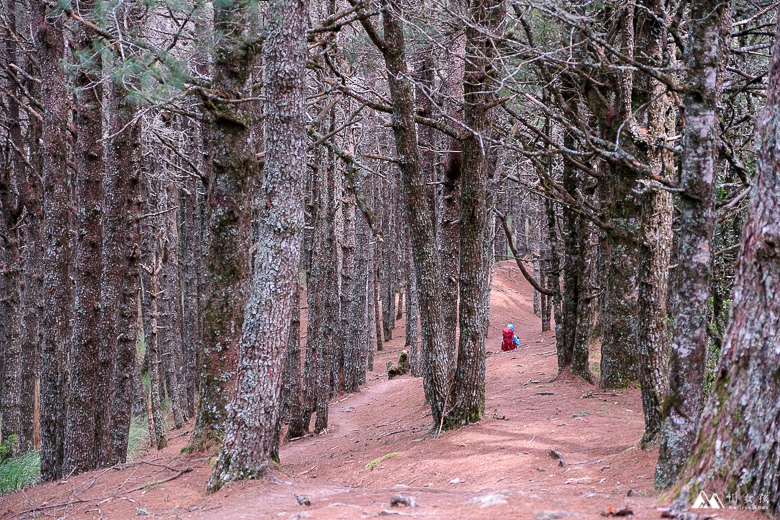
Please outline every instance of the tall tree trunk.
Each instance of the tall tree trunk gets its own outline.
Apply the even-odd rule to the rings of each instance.
[[[634,238],[639,234],[641,219],[641,199],[635,191],[640,175],[637,170],[616,161],[609,164],[604,181],[606,196],[605,212],[614,229],[607,231],[603,251],[605,258],[605,297],[600,318],[602,325],[601,366],[600,383],[602,388],[620,388],[628,386],[637,380],[637,356],[635,350],[637,338],[637,312],[639,244]],[[611,86],[616,91],[610,110],[618,116],[606,120],[602,127],[602,134],[610,141],[620,142],[633,151],[636,147],[637,124],[634,118],[633,105],[639,101],[634,98],[634,78],[631,70],[623,70],[613,78]],[[625,4],[621,9],[622,22],[617,39],[624,54],[630,58],[635,58],[635,4]],[[622,134],[624,126],[630,129],[628,138]]]
[[[760,509],[774,517],[780,516],[780,419],[780,381],[777,376],[780,363],[780,226],[780,157],[778,153],[780,129],[780,16],[777,23],[769,75],[766,109],[761,111],[758,122],[758,153],[749,209],[735,281],[730,325],[727,330],[713,388],[703,413],[692,457],[687,461],[684,480],[691,484],[689,497],[694,497],[701,490],[720,493],[731,504]]]
[[[137,302],[139,287],[140,232],[139,228],[141,169],[140,161],[141,127],[139,122],[132,123],[137,110],[127,99],[128,93],[119,81],[112,84],[110,132],[114,136],[107,159],[104,187],[103,256],[101,323],[104,339],[101,356],[100,377],[112,381],[108,420],[109,428],[101,432],[103,436],[98,439],[99,465],[109,465],[126,461],[136,360],[136,340],[138,309]]]
[[[356,233],[355,197],[351,191],[345,191],[342,200],[342,211],[344,227],[342,242],[341,296],[340,307],[341,331],[339,339],[341,345],[340,349],[341,357],[341,374],[346,380],[347,365],[354,362],[359,361],[360,339],[353,335],[353,324],[361,319],[360,304],[365,310],[365,302],[355,290],[359,285],[357,278]],[[342,389],[346,389],[345,379],[342,383]],[[353,310],[353,303],[359,306]],[[347,359],[351,354],[354,359]],[[354,302],[356,296],[360,301]]]
[[[414,103],[412,86],[409,80],[404,38],[401,22],[400,5],[394,0],[385,0],[382,16],[385,39],[380,45],[388,72],[389,87],[393,108],[393,130],[397,153],[400,159],[401,183],[413,251],[420,305],[422,348],[425,353],[424,358],[429,365],[425,384],[430,402],[434,424],[438,425],[443,418],[447,404],[453,370],[451,349],[446,342],[444,317],[440,297],[441,272],[431,208],[428,203],[424,176],[420,171],[414,115]]]
[[[294,293],[297,289],[303,220],[302,193],[306,159],[306,138],[304,122],[304,85],[306,62],[306,3],[302,0],[274,0],[269,3],[267,35],[263,48],[264,67],[264,132],[265,168],[261,194],[267,205],[260,208],[256,255],[253,270],[252,290],[247,307],[242,338],[237,391],[232,403],[222,448],[208,485],[210,491],[216,491],[226,482],[239,479],[260,477],[269,471],[270,457],[279,409],[283,358],[291,320]]]
[[[586,218],[579,218],[577,235],[578,239],[577,272],[577,302],[576,315],[572,317],[576,322],[573,327],[575,330],[570,369],[573,374],[580,377],[589,383],[593,383],[593,376],[590,370],[590,342],[595,320],[596,278],[597,245],[596,234],[591,223]],[[566,316],[562,318],[564,322],[570,317]]]
[[[407,263],[407,282],[408,288],[406,292],[407,317],[406,326],[406,336],[405,343],[409,350],[409,358],[411,375],[418,377],[421,375],[421,366],[419,347],[419,339],[418,324],[419,318],[417,289],[413,263],[410,257]],[[408,255],[411,257],[412,253],[408,246]]]
[[[319,333],[320,343],[318,347],[315,409],[316,415],[314,431],[320,433],[327,429],[329,406],[332,388],[332,365],[335,353],[338,334],[339,318],[338,272],[336,242],[336,227],[335,176],[337,172],[334,153],[327,153],[320,168],[320,186],[324,193],[324,211],[325,231],[323,255],[318,258],[322,264],[322,313],[319,322]],[[335,121],[331,121],[330,129],[335,125]]]
[[[182,338],[185,369],[185,410],[187,417],[195,417],[195,395],[197,383],[197,359],[201,350],[200,339],[200,325],[201,319],[199,303],[201,259],[200,220],[198,198],[201,183],[198,179],[193,178],[185,180],[185,185],[180,188],[179,200],[181,211],[181,226],[180,249],[182,289],[183,294],[182,319],[183,323],[182,332]]]
[[[706,353],[709,339],[707,332],[710,294],[711,244],[714,221],[712,212],[718,140],[718,102],[720,98],[722,64],[724,48],[723,33],[730,28],[729,4],[707,0],[692,4],[691,21],[684,59],[691,84],[684,99],[686,125],[683,133],[682,174],[680,186],[684,189],[679,198],[680,221],[677,263],[680,305],[675,316],[671,349],[669,401],[664,407],[664,418],[655,483],[658,488],[668,487],[677,480],[679,471],[692,453],[702,405]]]
[[[454,359],[457,355],[456,347],[457,337],[460,255],[460,228],[458,221],[460,214],[462,157],[462,144],[460,140],[448,136],[445,141],[448,150],[444,159],[442,193],[442,209],[438,232],[438,250],[441,266],[441,297],[444,319],[444,340]],[[452,36],[452,42],[447,55],[448,74],[442,86],[450,100],[446,108],[448,115],[458,121],[463,121],[464,83],[466,48],[466,36],[459,26]],[[460,13],[467,2],[451,1],[450,6],[456,13]]]
[[[46,3],[37,1],[33,4],[35,34],[38,58],[41,70],[41,92],[44,121],[42,138],[43,170],[44,257],[43,262],[44,281],[43,294],[49,304],[44,309],[40,325],[42,332],[40,371],[40,409],[39,413],[41,444],[41,477],[44,482],[62,477],[64,437],[64,395],[67,378],[65,356],[70,340],[69,327],[71,296],[68,268],[70,256],[69,230],[68,161],[67,131],[68,125],[68,94],[62,62],[64,55],[63,18],[58,15],[50,17]]]
[[[185,417],[182,404],[186,401],[186,390],[183,383],[182,331],[181,290],[179,271],[178,217],[176,211],[167,211],[161,218],[159,228],[163,234],[160,253],[163,265],[161,276],[162,306],[161,314],[165,325],[161,335],[162,364],[172,409],[175,429],[181,429],[184,425]],[[160,189],[165,195],[163,200],[167,210],[178,201],[178,192],[170,180],[166,179],[161,184]]]
[[[74,116],[74,124],[77,136],[75,195],[77,230],[75,245],[73,277],[75,286],[73,334],[70,356],[71,369],[67,398],[67,421],[65,427],[64,471],[78,473],[96,468],[98,447],[96,441],[110,432],[110,372],[106,370],[107,377],[101,378],[101,368],[110,364],[110,360],[100,360],[102,342],[100,312],[101,286],[102,258],[103,176],[104,168],[102,94],[102,65],[99,52],[88,66],[82,65],[76,76],[76,100],[78,104]],[[98,52],[93,46],[97,36],[90,28],[82,27],[76,33],[76,52],[90,54]],[[84,13],[91,13],[94,8],[92,0],[82,0],[78,8]]]
[[[19,196],[20,186],[24,176],[24,164],[17,155],[3,160],[4,164],[0,171],[0,252],[0,314],[3,318],[0,327],[0,342],[3,346],[3,350],[2,395],[0,399],[0,413],[2,417],[2,440],[6,440],[12,435],[16,437],[17,442],[11,454],[19,454],[21,447],[19,443],[22,426],[22,382],[23,378],[22,321],[22,291],[23,285],[20,241],[21,237],[19,226],[23,210]],[[20,109],[13,93],[19,90],[10,78],[6,86],[10,92],[7,109],[10,142],[19,150],[23,147],[20,119]],[[16,47],[11,35],[6,34],[5,57],[8,62],[16,64]],[[9,6],[7,12],[11,28],[15,31],[15,6]],[[6,146],[6,150],[11,153],[10,147]]]
[[[373,293],[373,287],[369,287],[369,280],[371,237],[368,223],[363,215],[357,215],[355,222],[354,283],[349,301],[350,317],[349,339],[345,347],[345,390],[349,392],[359,391],[359,386],[365,370],[368,345],[373,343],[370,339],[373,331],[369,326],[369,301],[373,294],[369,295],[369,288]],[[361,190],[365,187],[367,172],[362,170],[358,173],[357,182],[357,189]]]
[[[665,391],[666,363],[668,348],[667,309],[668,272],[672,238],[673,205],[671,195],[664,190],[650,190],[644,193],[639,241],[638,310],[638,374],[641,387],[645,427],[641,446],[646,446],[655,440],[661,429],[661,409]],[[642,75],[634,81],[638,86],[635,102],[646,107],[646,115],[643,120],[648,141],[656,143],[661,142],[669,135],[674,133],[675,117],[669,109],[671,100],[666,91],[666,86],[646,75]],[[647,62],[648,67],[662,65],[668,35],[665,27],[643,11],[638,11],[637,16],[637,48],[643,50],[639,59]],[[646,163],[658,178],[667,179],[673,175],[675,163],[673,154],[656,145],[646,151]],[[656,3],[648,0],[647,7],[654,7]]]
[[[489,145],[484,138],[491,132],[488,104],[494,99],[496,88],[491,60],[497,54],[492,38],[503,30],[505,12],[503,0],[472,0],[469,10],[469,23],[466,29],[466,57],[464,79],[464,124],[471,129],[462,143],[461,189],[460,212],[459,324],[460,330],[456,368],[450,408],[445,420],[445,427],[452,428],[480,420],[485,407],[485,343],[489,321],[490,287],[490,272],[492,261],[491,224],[490,211],[492,195],[488,187],[493,167]]]
[[[149,312],[150,322],[150,333],[147,344],[149,355],[150,395],[150,418],[153,422],[152,439],[158,451],[168,446],[165,434],[165,422],[163,417],[161,389],[161,362],[159,348],[159,314],[158,296],[160,292],[159,275],[163,268],[162,260],[159,256],[160,240],[155,240],[151,254],[151,266],[146,269],[150,275],[150,288],[149,298],[150,308]]]
[[[301,330],[300,295],[300,287],[296,286],[293,296],[291,321],[286,350],[282,396],[283,411],[288,419],[287,439],[295,438],[304,435],[306,429],[303,423],[305,400],[304,385],[302,380],[301,361],[301,349],[300,334]]]
[[[559,373],[572,364],[577,335],[577,325],[579,317],[581,277],[583,274],[581,270],[582,264],[580,256],[583,252],[580,248],[581,238],[579,234],[581,217],[565,204],[562,210],[562,229],[564,249],[563,258],[562,328],[560,335],[556,334]],[[564,161],[562,186],[571,196],[576,197],[576,191],[579,187],[577,171],[569,161]],[[564,146],[574,150],[576,145],[573,136],[567,131],[564,135]]]
[[[212,141],[213,145],[212,169],[207,202],[208,240],[206,259],[205,295],[206,301],[203,313],[203,346],[201,384],[201,400],[195,428],[190,443],[196,449],[207,448],[221,437],[227,415],[226,406],[233,392],[246,300],[246,288],[249,276],[249,205],[252,182],[259,169],[258,160],[251,144],[250,120],[252,116],[252,103],[233,103],[204,98],[201,102],[214,118]],[[215,36],[213,89],[229,100],[239,100],[244,97],[251,69],[258,49],[246,1],[240,0],[229,5],[214,5],[214,28]],[[247,28],[237,33],[235,27]]]
[[[34,160],[39,154],[40,125],[33,117],[27,120],[27,147],[22,131],[19,96],[20,87],[11,76],[12,71],[8,69],[6,89],[9,95],[4,100],[8,116],[8,137],[15,150],[5,147],[11,155],[1,176],[2,206],[6,224],[11,226],[3,231],[11,242],[3,245],[4,253],[2,278],[4,287],[1,305],[6,308],[1,314],[8,317],[0,328],[0,341],[16,355],[17,363],[12,362],[7,351],[1,354],[6,362],[4,374],[9,377],[0,385],[3,419],[3,439],[12,434],[18,435],[14,448],[14,454],[24,453],[34,448],[34,420],[35,384],[37,377],[37,356],[39,332],[38,322],[42,307],[41,294],[42,284],[41,261],[42,257],[41,226],[42,221],[40,171],[34,171],[28,161],[19,155],[19,151],[27,148],[36,166],[41,163]],[[18,67],[25,64],[19,60],[17,36],[10,31],[18,31],[16,5],[8,3],[5,8],[5,59],[8,66]],[[38,87],[29,81],[29,88],[34,94]],[[13,397],[13,403],[8,407],[8,397]]]
[[[311,226],[314,230],[308,250],[310,251],[309,270],[307,274],[307,315],[306,354],[304,367],[305,395],[304,417],[300,419],[304,430],[308,431],[311,414],[315,411],[318,397],[318,382],[321,351],[323,347],[322,334],[322,323],[324,311],[324,284],[325,262],[324,255],[326,227],[324,208],[324,191],[319,180],[319,172],[320,162],[315,154],[315,169],[311,172],[312,182],[312,194],[313,206],[310,214],[313,215],[313,222]]]

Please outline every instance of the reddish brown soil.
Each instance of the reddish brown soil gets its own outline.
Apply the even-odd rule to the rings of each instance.
[[[532,314],[531,290],[511,261],[496,266],[492,297],[487,366],[486,409],[484,421],[436,437],[428,434],[433,426],[420,379],[404,376],[388,381],[384,365],[389,360],[396,361],[404,343],[404,322],[397,322],[394,339],[376,357],[374,369],[360,393],[339,395],[331,404],[328,432],[282,445],[279,481],[252,481],[228,485],[213,496],[203,493],[211,469],[209,456],[180,454],[192,427],[170,432],[170,447],[160,452],[151,450],[142,462],[123,468],[93,472],[0,498],[0,518],[25,518],[23,511],[32,507],[84,500],[67,506],[48,508],[37,517],[76,518],[128,518],[149,513],[157,518],[208,519],[280,518],[349,519],[391,514],[424,518],[534,518],[544,520],[567,516],[596,519],[604,509],[629,506],[636,518],[660,518],[658,499],[652,485],[657,450],[641,451],[638,446],[644,422],[638,389],[606,393],[569,375],[548,383],[557,373],[553,332],[540,333],[540,320]],[[522,344],[518,351],[500,352],[501,330],[511,321]],[[391,497],[398,494],[413,498],[416,508],[390,507]],[[719,518],[758,518],[751,513],[721,509]],[[192,470],[163,484],[153,484],[178,474],[168,468]],[[563,466],[549,454],[553,448],[563,456]],[[311,505],[299,505],[295,495],[308,498]],[[370,469],[369,462],[394,453]]]

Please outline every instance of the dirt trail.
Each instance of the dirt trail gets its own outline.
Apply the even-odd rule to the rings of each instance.
[[[47,510],[58,518],[127,518],[148,513],[158,518],[205,519],[302,518],[325,519],[364,518],[387,514],[452,520],[459,518],[601,518],[601,511],[628,505],[636,518],[661,518],[652,482],[657,450],[641,451],[637,444],[642,435],[643,419],[639,391],[635,388],[608,393],[571,376],[549,382],[557,373],[553,332],[540,333],[540,320],[532,314],[532,291],[511,261],[496,265],[488,346],[485,420],[435,438],[427,434],[433,426],[429,408],[424,403],[421,379],[404,376],[387,381],[385,365],[388,360],[396,361],[403,347],[404,320],[396,323],[396,336],[375,358],[375,368],[360,393],[339,395],[331,404],[328,432],[281,445],[279,481],[233,483],[210,497],[203,493],[211,469],[208,457],[179,454],[188,437],[172,430],[171,446],[161,452],[150,452],[144,461],[193,470],[168,482],[128,494],[127,489],[159,481],[177,474],[163,467],[145,464],[73,477],[68,482],[48,484],[0,500],[0,517],[9,518],[32,506],[84,499],[83,503]],[[521,345],[517,352],[500,352],[501,330],[509,323],[514,323]],[[415,508],[390,507],[391,497],[398,494],[414,499]],[[719,518],[758,518],[750,512],[718,510]],[[563,463],[551,455],[552,448],[562,456]],[[301,506],[295,495],[311,502]]]

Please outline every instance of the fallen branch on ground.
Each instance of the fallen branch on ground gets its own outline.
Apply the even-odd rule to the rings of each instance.
[[[40,506],[28,509],[14,515],[12,519],[26,514],[45,510],[91,502],[100,501],[110,498],[115,498],[114,494],[108,496],[91,498],[87,499],[80,499],[53,504]],[[171,481],[181,476],[182,475],[192,471],[192,468],[184,468],[172,476],[161,480],[139,486],[123,492],[125,494],[127,494]]]

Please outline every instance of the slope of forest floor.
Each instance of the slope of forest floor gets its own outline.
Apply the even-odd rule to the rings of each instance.
[[[511,518],[546,520],[565,518],[601,518],[601,513],[628,507],[636,518],[658,519],[663,502],[653,493],[653,474],[658,449],[643,451],[637,447],[644,427],[639,389],[606,392],[568,375],[553,381],[557,371],[553,332],[541,333],[540,320],[532,313],[532,291],[511,261],[496,265],[491,304],[487,365],[486,410],[484,421],[434,437],[428,434],[433,425],[428,406],[424,404],[422,380],[405,375],[388,381],[385,366],[388,359],[396,362],[404,344],[404,321],[397,322],[393,338],[377,356],[367,382],[359,394],[341,394],[331,402],[328,432],[282,444],[279,480],[232,483],[213,496],[204,495],[213,459],[205,454],[182,454],[193,423],[182,430],[169,432],[170,447],[159,452],[152,450],[131,465],[88,473],[0,498],[0,518],[127,518],[139,516],[172,519],[242,519],[265,518],[298,519],[347,519],[389,515],[452,519]],[[501,330],[509,323],[514,323],[521,345],[517,352],[500,352]],[[718,518],[759,518],[748,511],[718,510]],[[398,494],[412,500],[416,507],[391,507],[391,499]],[[37,514],[24,511],[44,507]]]

